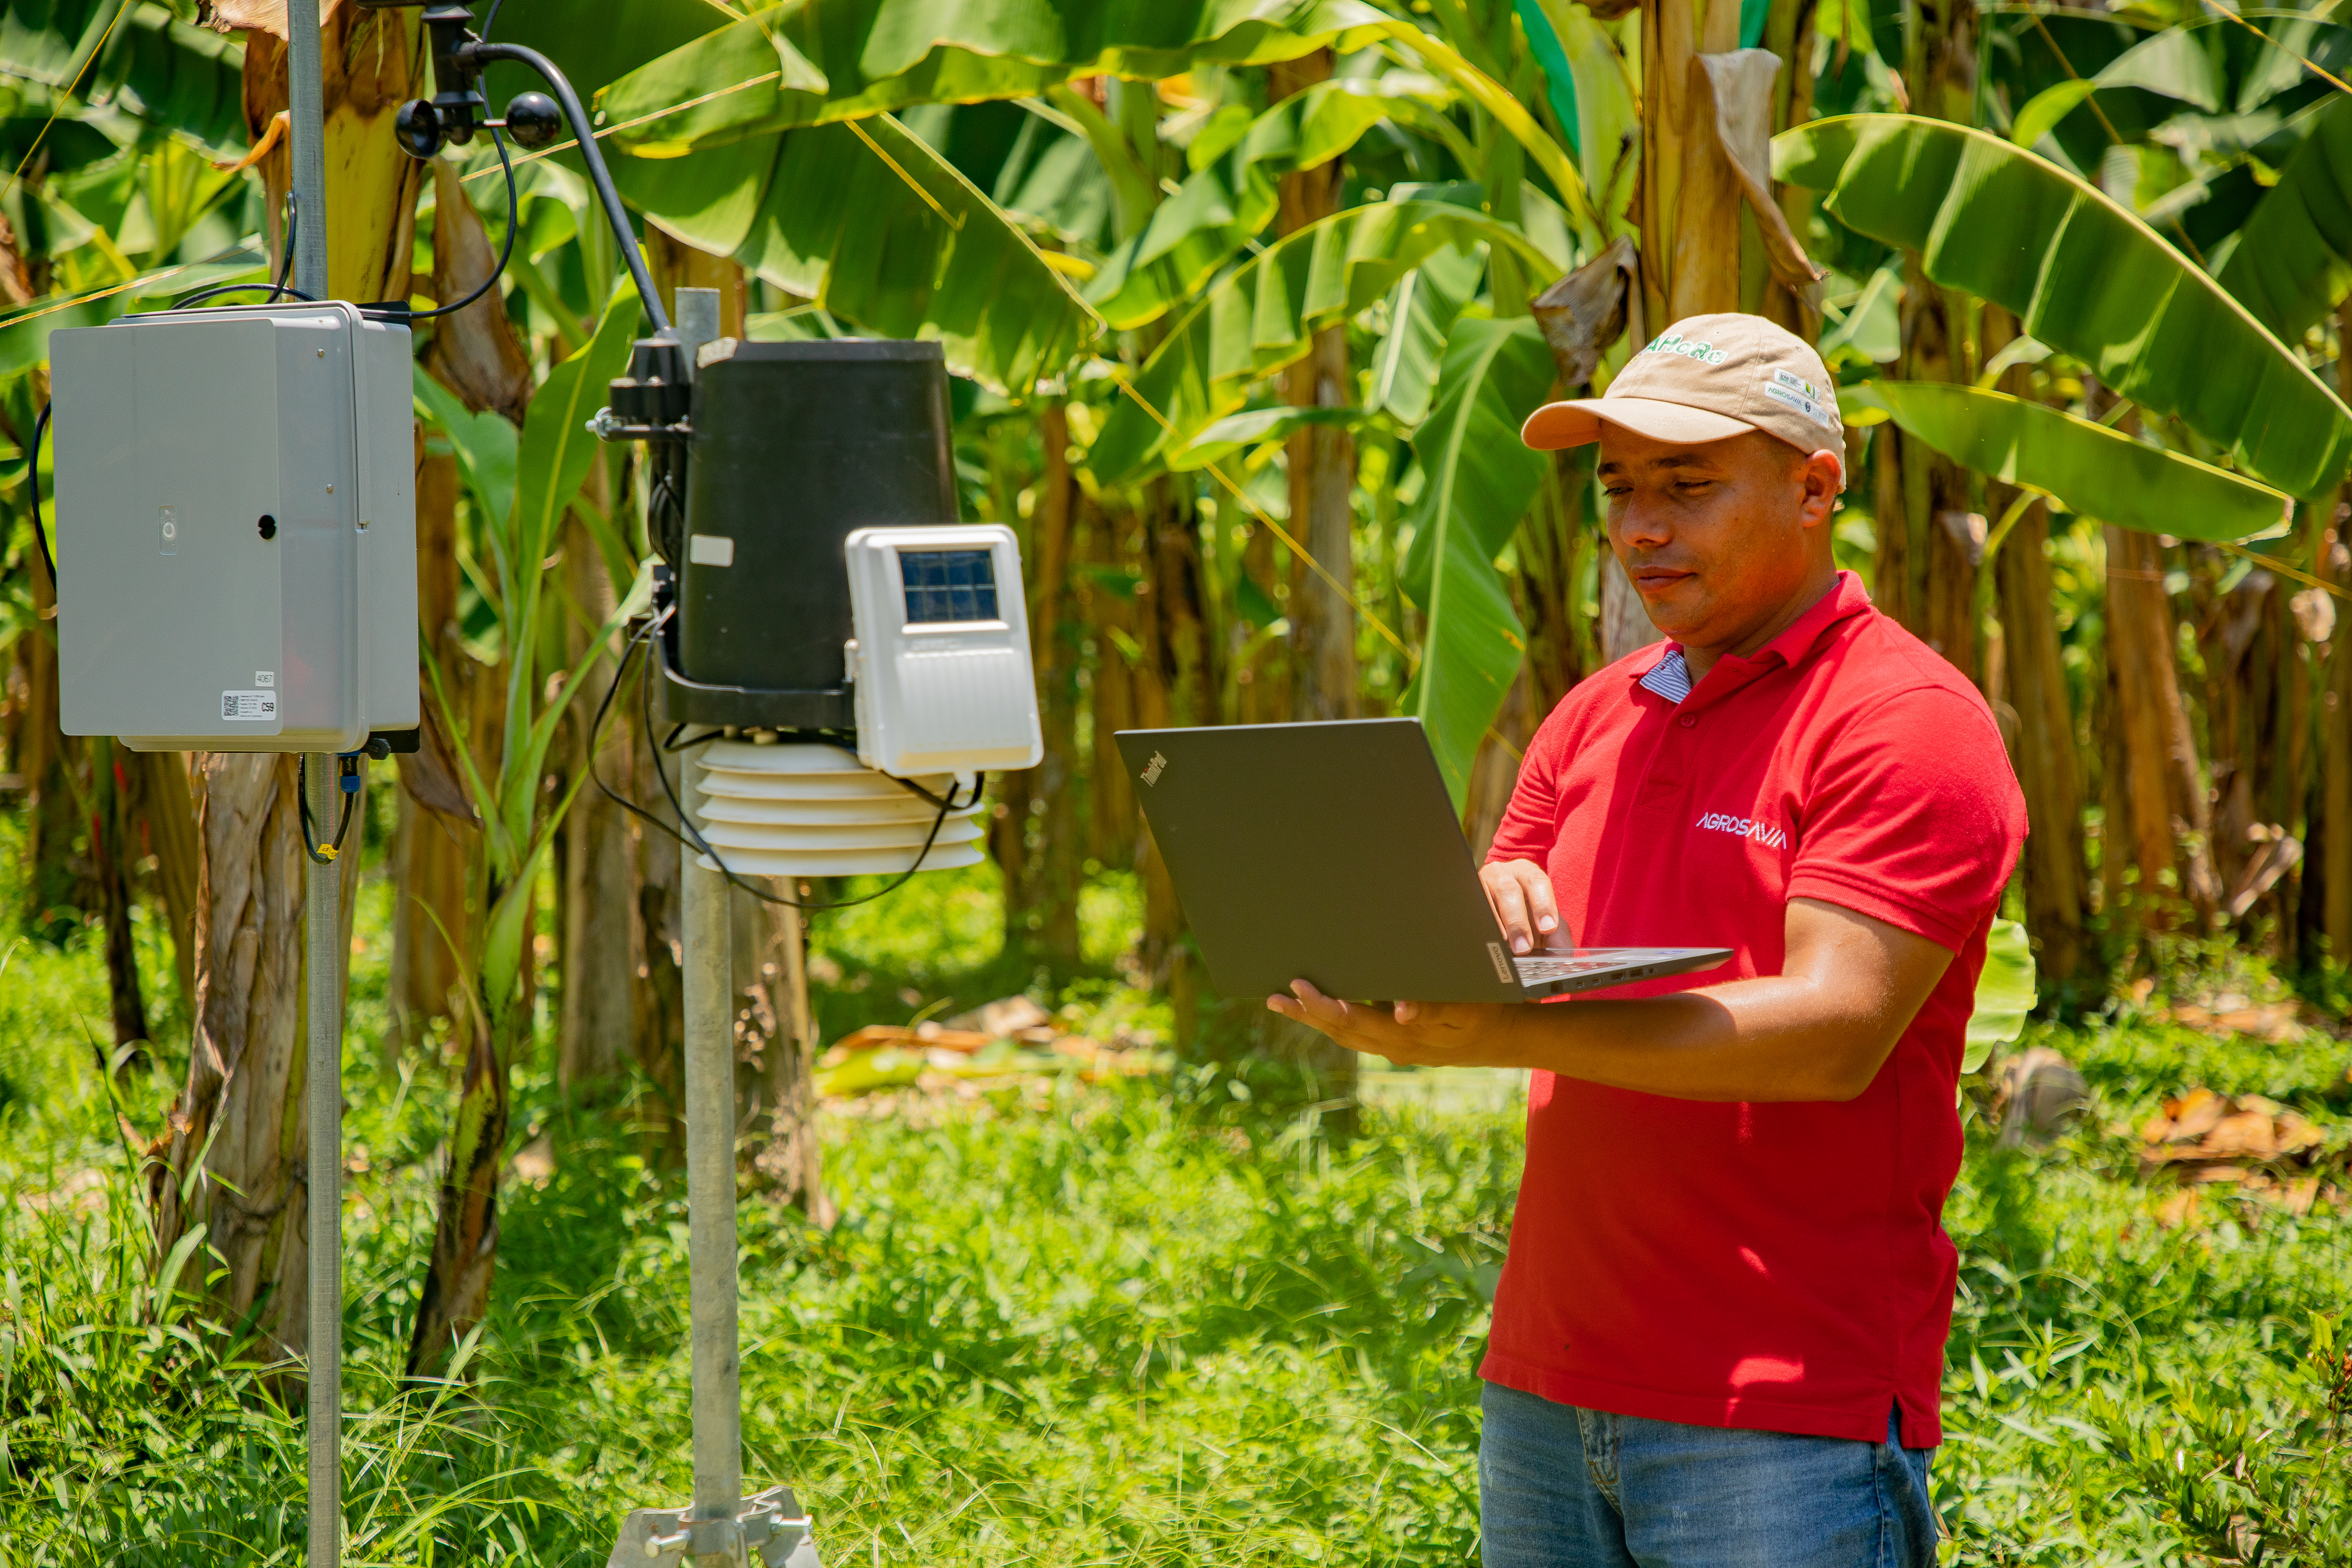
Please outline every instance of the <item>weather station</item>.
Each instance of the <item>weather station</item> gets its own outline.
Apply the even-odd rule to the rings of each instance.
[[[918,873],[979,862],[984,775],[1034,765],[1043,754],[1018,544],[1011,529],[959,521],[945,360],[937,342],[888,341],[759,342],[719,338],[717,292],[679,289],[676,322],[665,310],[580,101],[556,65],[532,48],[481,40],[465,5],[425,6],[435,91],[395,116],[402,148],[422,161],[488,133],[505,173],[511,247],[517,196],[506,140],[544,150],[569,130],[652,328],[590,426],[604,440],[637,444],[653,591],[594,721],[601,732],[641,657],[636,700],[673,818],[641,802],[621,803],[679,842],[683,867],[693,1468],[691,1500],[628,1514],[609,1559],[616,1567],[691,1561],[817,1568],[814,1525],[787,1484],[744,1492],[738,1367],[733,1002],[728,911],[732,891],[803,910],[803,879],[886,874],[881,898]],[[132,749],[299,752],[307,868],[310,1563],[341,1562],[341,944],[338,860],[362,757],[414,747],[420,717],[410,323],[466,307],[498,282],[430,311],[327,300],[319,0],[289,0],[292,198],[286,260],[274,281],[207,290],[163,310],[55,334],[53,384],[60,692],[67,733],[119,736]],[[547,81],[492,119],[479,80],[499,60],[529,67]],[[223,387],[262,412],[227,444],[216,414]],[[208,305],[232,290],[263,293],[260,303]]]

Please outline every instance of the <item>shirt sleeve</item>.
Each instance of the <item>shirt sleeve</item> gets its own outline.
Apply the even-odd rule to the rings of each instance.
[[[1895,693],[1844,727],[1813,765],[1800,816],[1800,839],[1786,894],[1841,905],[1958,952],[1998,902],[2021,850],[2025,829],[2022,798],[1990,715],[1956,692],[1929,688]]]

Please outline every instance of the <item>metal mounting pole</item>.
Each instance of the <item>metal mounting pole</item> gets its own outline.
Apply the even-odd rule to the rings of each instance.
[[[733,1003],[729,883],[689,847],[683,852],[684,1055],[688,1184],[694,1518],[733,1521],[741,1506],[736,1202]],[[715,289],[678,289],[675,314],[677,333],[689,367],[701,345],[719,335],[719,296]]]
[[[790,1486],[774,1485],[748,1499],[743,1496],[738,1320],[739,1278],[735,1173],[735,995],[731,972],[730,885],[720,872],[702,868],[698,850],[682,844],[681,909],[684,1005],[684,1104],[687,1130],[693,1484],[691,1504],[686,1508],[636,1509],[627,1515],[606,1568],[675,1568],[680,1559],[736,1568],[820,1568],[809,1521]],[[678,288],[670,329],[693,375],[699,349],[720,334],[720,294],[716,289]],[[690,757],[682,788],[693,788]]]
[[[341,1559],[340,1438],[341,1302],[341,1243],[342,977],[339,865],[310,863],[306,867],[307,1173],[308,1268],[308,1568],[339,1568]],[[328,296],[322,57],[318,0],[287,0],[291,180],[297,204],[293,286],[320,300]],[[304,769],[315,831],[331,836],[340,813],[337,758],[313,755]]]

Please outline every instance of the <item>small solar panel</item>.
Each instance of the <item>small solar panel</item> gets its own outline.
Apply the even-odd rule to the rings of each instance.
[[[902,549],[899,552],[907,622],[910,625],[985,621],[1000,619],[992,550]]]

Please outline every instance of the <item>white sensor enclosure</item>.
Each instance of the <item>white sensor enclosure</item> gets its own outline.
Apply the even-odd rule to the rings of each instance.
[[[855,691],[858,759],[867,766],[898,777],[1015,770],[1035,766],[1043,753],[1017,540],[1003,524],[860,528],[845,541],[856,636],[848,658]]]
[[[413,730],[420,722],[410,329],[365,319],[351,303],[289,303],[128,316],[100,327],[58,331],[51,338],[61,729],[73,735],[118,735],[132,750],[338,752],[359,750],[373,731]]]

